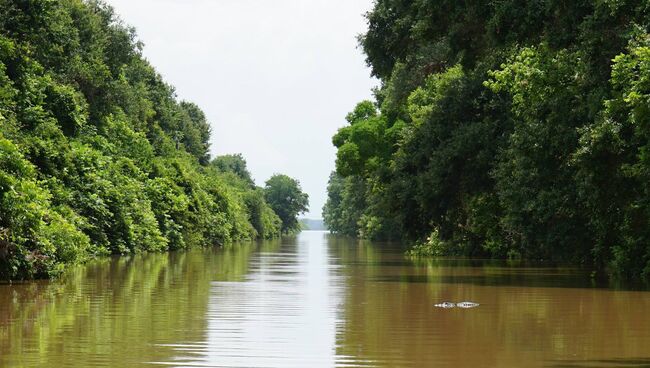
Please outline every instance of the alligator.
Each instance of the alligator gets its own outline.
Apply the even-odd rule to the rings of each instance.
[[[478,307],[480,304],[472,302],[466,302],[455,303],[449,302],[444,302],[439,304],[435,304],[435,307],[448,309],[456,307],[461,308],[467,309],[471,308]]]

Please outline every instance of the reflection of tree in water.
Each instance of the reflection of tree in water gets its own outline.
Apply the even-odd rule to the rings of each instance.
[[[616,358],[612,359],[590,360],[562,360],[553,362],[548,366],[551,368],[586,368],[590,367],[609,368],[646,368],[650,367],[650,358],[637,358],[625,359]]]
[[[0,366],[14,366],[85,367],[94,359],[98,362],[110,362],[112,366],[130,366],[155,361],[167,361],[175,354],[171,348],[163,345],[201,341],[205,338],[207,308],[211,280],[239,280],[246,274],[251,253],[259,246],[255,243],[247,243],[240,246],[221,250],[209,249],[197,249],[191,251],[141,255],[104,260],[71,270],[61,280],[17,285],[0,285]],[[269,241],[258,244],[264,249],[274,249],[280,242]]]
[[[341,302],[336,317],[336,353],[339,364],[365,363],[382,367],[549,366],[563,367],[612,366],[647,367],[650,323],[650,293],[592,288],[579,271],[526,265],[510,266],[501,262],[460,260],[434,260],[418,261],[405,258],[399,249],[388,251],[389,246],[330,237],[328,241],[328,259],[336,273],[332,286]],[[93,363],[117,366],[137,366],[149,362],[174,362],[182,353],[175,349],[184,344],[200,351],[208,339],[206,318],[212,281],[244,281],[262,267],[255,252],[271,253],[266,261],[297,262],[295,239],[252,243],[219,250],[206,249],[105,260],[72,270],[61,281],[0,286],[0,366],[85,367]],[[447,300],[455,302],[469,300],[482,304],[471,310],[433,308],[434,303]],[[281,266],[267,277],[289,277]],[[234,312],[244,313],[242,306],[229,304]],[[276,258],[274,252],[290,256]]]
[[[388,252],[369,243],[331,238],[329,251],[344,265],[341,271],[348,279],[337,336],[337,355],[358,362],[366,362],[385,367],[473,366],[477,367],[508,366],[547,366],[551,360],[564,364],[568,357],[578,358],[574,366],[590,366],[582,359],[621,357],[620,366],[627,365],[625,357],[642,357],[650,343],[647,331],[650,327],[650,297],[648,293],[593,288],[583,273],[571,269],[507,265],[502,262],[467,260],[411,260],[396,252]],[[482,303],[480,307],[469,310],[433,308],[434,304],[443,301],[467,301]]]
[[[213,281],[243,281],[243,277],[249,272],[251,256],[255,250],[262,252],[273,252],[278,250],[281,245],[281,240],[276,239],[272,240],[260,240],[255,242],[241,243],[230,246],[227,246],[220,251],[219,256],[214,258],[213,263],[215,277]]]

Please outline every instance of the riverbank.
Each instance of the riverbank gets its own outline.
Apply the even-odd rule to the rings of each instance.
[[[619,279],[650,282],[650,167],[647,102],[650,97],[649,17],[645,2],[635,0],[623,3],[567,2],[488,2],[470,3],[412,2],[396,8],[392,1],[378,0],[367,15],[368,31],[359,38],[369,66],[382,83],[372,100],[361,101],[346,117],[347,123],[331,139],[337,150],[336,169],[330,178],[324,216],[329,228],[338,233],[372,239],[399,238],[422,244],[435,233],[440,240],[435,253],[481,257],[559,260],[589,267]]]
[[[290,221],[309,203],[296,180],[282,175],[274,175],[264,187],[255,186],[242,155],[228,155],[212,158],[210,154],[211,126],[202,110],[195,103],[179,100],[173,89],[142,55],[142,45],[132,27],[124,24],[110,6],[101,2],[67,1],[21,2],[1,2],[0,9],[3,18],[0,24],[0,280],[15,280],[54,277],[71,265],[111,254],[137,254],[225,244],[243,240],[275,238],[295,227]],[[274,199],[276,177],[294,184],[294,193],[303,207],[287,209],[285,203]]]

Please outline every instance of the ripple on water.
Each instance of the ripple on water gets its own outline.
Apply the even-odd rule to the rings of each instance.
[[[306,232],[294,239],[254,244],[242,244],[231,249],[204,249],[103,260],[80,268],[61,281],[0,286],[0,367],[145,367],[154,365],[180,367],[454,367],[531,367],[642,366],[650,363],[650,292],[598,288],[591,284],[588,274],[576,269],[508,265],[503,262],[455,259],[415,260],[405,258],[400,248],[328,236],[324,233]],[[481,303],[478,308],[440,310],[433,305],[444,301]]]

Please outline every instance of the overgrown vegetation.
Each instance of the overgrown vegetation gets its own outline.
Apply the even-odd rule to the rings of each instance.
[[[349,124],[334,135],[333,142],[338,149],[336,167],[329,184],[329,198],[323,216],[332,231],[371,238],[402,237],[422,245],[435,232],[435,253],[572,261],[625,279],[650,280],[650,41],[650,9],[644,1],[523,1],[475,2],[378,0],[368,16],[369,31],[359,39],[373,72],[382,82],[374,101],[362,101],[347,118]]]
[[[308,195],[302,192],[302,188],[297,180],[282,174],[275,174],[265,183],[264,194],[266,201],[279,217],[281,221],[281,230],[285,233],[290,233],[300,231],[301,227],[298,219],[298,215],[305,213],[308,209],[309,204]]]
[[[172,87],[166,84],[141,54],[141,48],[133,29],[123,24],[110,8],[99,1],[63,0],[0,0],[0,280],[51,276],[61,271],[65,265],[101,255],[179,249],[197,245],[214,245],[242,239],[269,238],[280,235],[283,223],[264,198],[264,190],[255,186],[241,156],[219,157],[211,161],[209,153],[210,126],[200,108],[190,102],[178,101]]]

